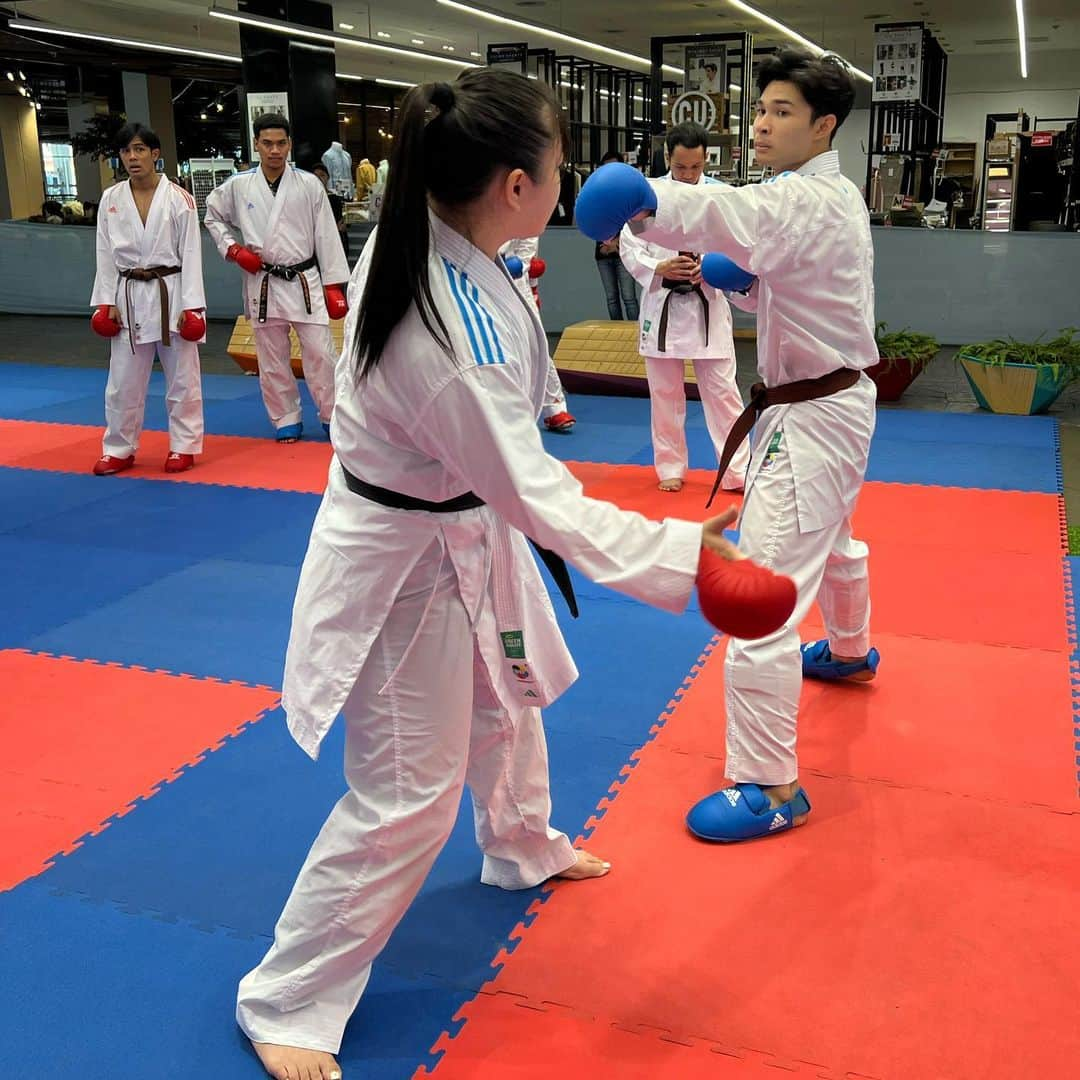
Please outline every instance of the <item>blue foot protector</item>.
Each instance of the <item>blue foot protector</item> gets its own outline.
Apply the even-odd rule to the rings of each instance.
[[[877,649],[871,647],[865,659],[851,663],[841,663],[833,658],[827,638],[814,642],[804,643],[801,647],[803,677],[822,680],[839,681],[837,680],[867,681],[875,675],[881,660]]]
[[[276,441],[288,443],[297,441],[301,438],[302,432],[302,423],[297,423],[278,428],[276,432]]]
[[[771,807],[767,796],[759,784],[741,783],[712,794],[696,804],[687,815],[687,824],[691,832],[701,839],[718,842],[736,842],[770,835],[792,829],[794,818],[810,813],[811,806],[804,790],[800,788],[790,801],[778,807]]]

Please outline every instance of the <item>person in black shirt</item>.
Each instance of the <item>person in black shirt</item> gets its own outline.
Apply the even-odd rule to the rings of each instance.
[[[349,258],[349,241],[346,224],[344,220],[343,211],[344,202],[341,196],[329,190],[329,172],[323,164],[317,163],[312,168],[313,174],[317,176],[327,190],[327,194],[342,243],[346,258]]]

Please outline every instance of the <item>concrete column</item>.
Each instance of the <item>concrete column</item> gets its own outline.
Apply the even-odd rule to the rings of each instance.
[[[21,95],[6,94],[0,97],[0,218],[18,220],[39,213],[44,199],[44,185],[38,135],[36,109]]]

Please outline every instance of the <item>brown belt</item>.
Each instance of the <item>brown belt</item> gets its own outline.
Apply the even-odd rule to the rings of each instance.
[[[722,479],[736,451],[747,437],[761,413],[770,406],[802,402],[829,396],[855,385],[859,380],[861,371],[849,368],[839,368],[818,378],[800,380],[770,388],[759,382],[751,387],[750,401],[731,428],[724,445],[715,481],[706,506],[710,506],[720,486]]]
[[[658,348],[660,352],[666,352],[666,344],[669,310],[669,306],[674,295],[681,295],[696,294],[699,298],[702,310],[704,326],[704,343],[707,348],[709,341],[709,302],[700,285],[696,285],[691,288],[685,290],[674,287],[668,294],[662,306],[658,331]]]
[[[136,268],[119,271],[120,276],[126,279],[125,294],[125,301],[130,343],[133,353],[135,349],[135,329],[132,317],[131,296],[131,282],[158,280],[161,310],[161,343],[165,346],[171,345],[171,333],[168,289],[164,278],[180,273],[181,266],[158,266],[148,268]]]

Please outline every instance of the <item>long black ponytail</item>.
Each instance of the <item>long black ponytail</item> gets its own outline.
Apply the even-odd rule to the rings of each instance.
[[[448,353],[451,348],[447,328],[433,300],[428,270],[429,244],[428,195],[445,207],[462,207],[478,198],[486,189],[496,168],[521,169],[539,183],[553,139],[566,144],[565,128],[555,96],[546,84],[491,67],[467,70],[454,84],[436,83],[414,87],[404,98],[395,129],[388,179],[352,346],[361,378],[378,365],[391,334],[413,303],[430,335]]]

